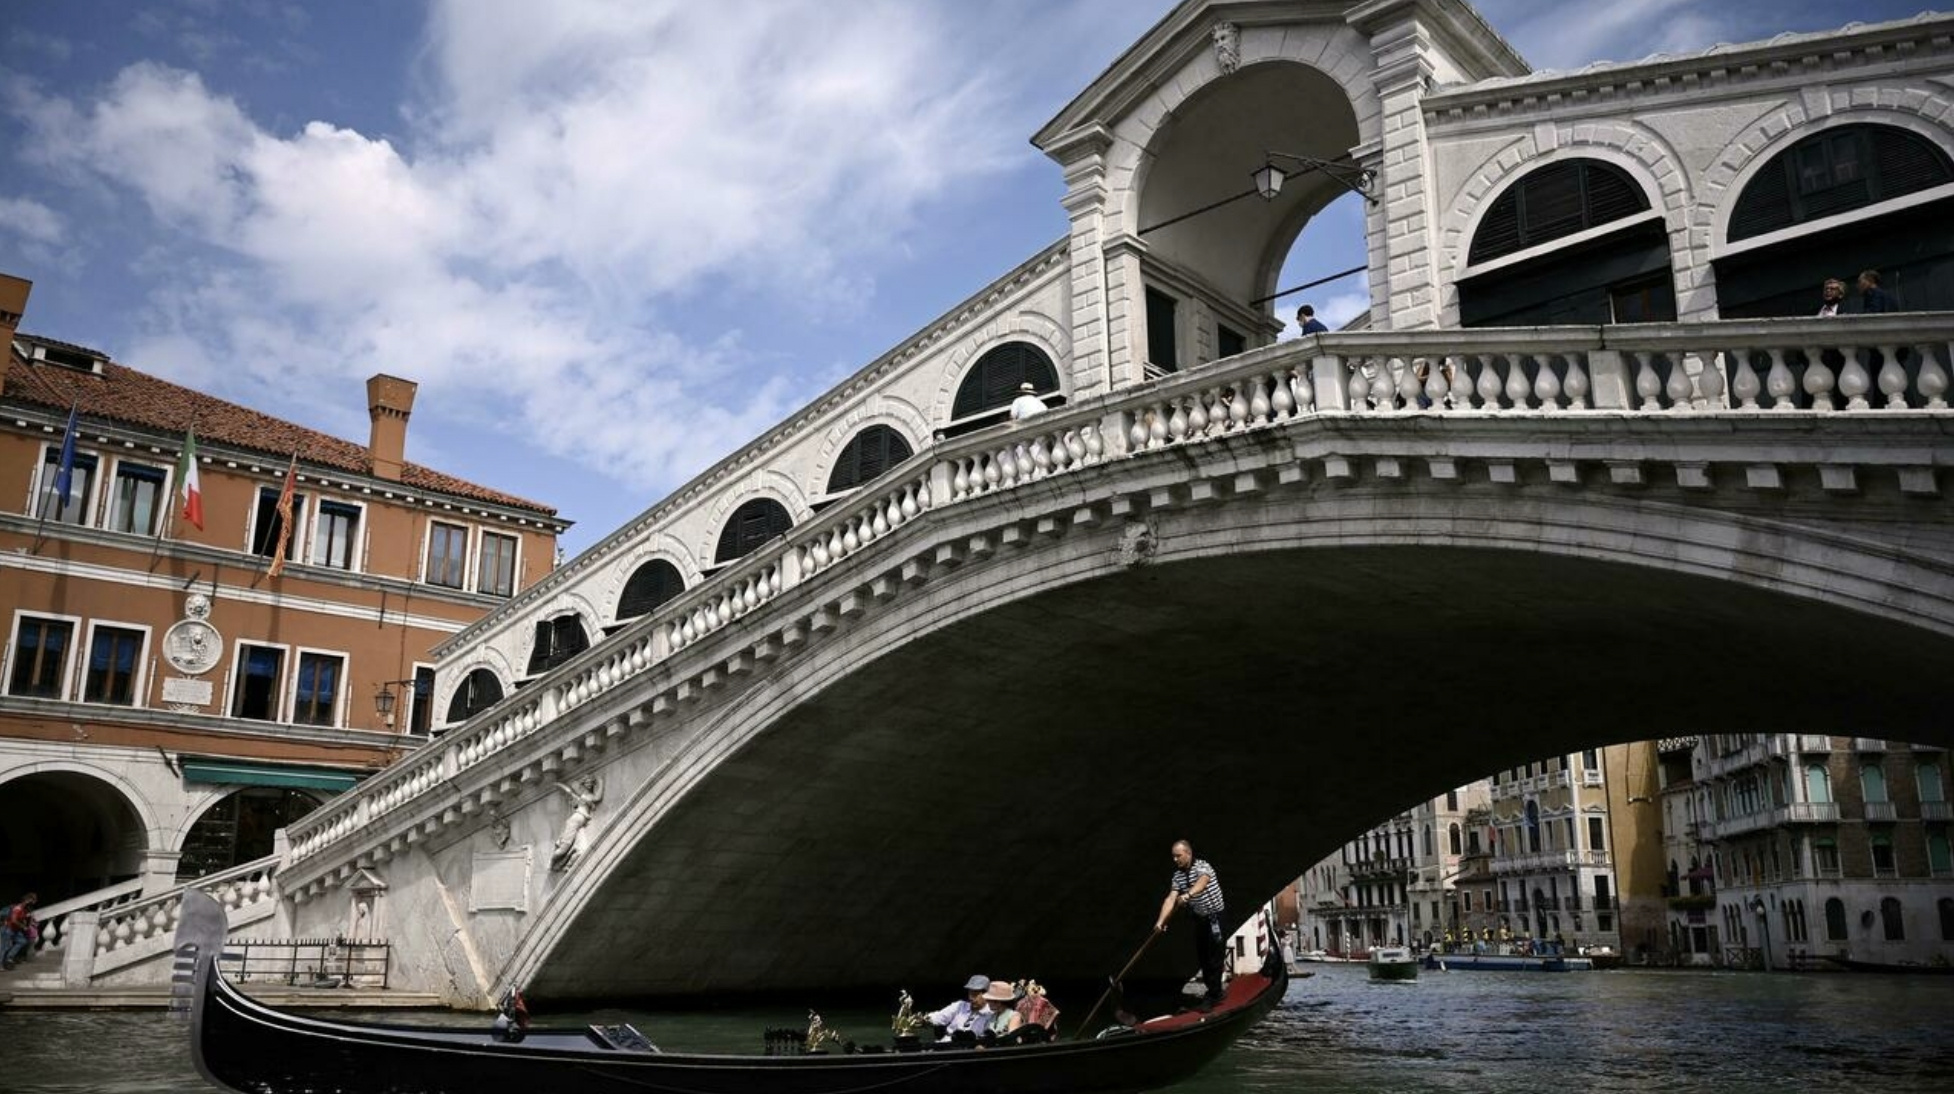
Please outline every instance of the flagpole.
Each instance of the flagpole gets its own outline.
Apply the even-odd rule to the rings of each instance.
[[[71,402],[71,410],[64,428],[62,451],[57,474],[56,485],[61,485],[65,477],[68,486],[72,485],[72,472],[75,455],[75,436],[78,420],[78,399]],[[35,537],[29,553],[35,555],[44,539],[47,510],[45,490],[37,491],[36,498],[40,504]],[[65,508],[68,498],[64,488],[60,501],[60,507]]]

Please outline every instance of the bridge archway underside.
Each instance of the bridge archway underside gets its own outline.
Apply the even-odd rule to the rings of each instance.
[[[1356,418],[1133,458],[1114,473],[1035,483],[999,505],[963,507],[893,537],[871,563],[780,604],[780,620],[829,614],[825,635],[719,699],[701,688],[691,712],[611,762],[637,790],[512,952],[502,975],[543,996],[615,997],[954,980],[975,968],[1059,978],[1103,976],[1141,938],[1163,887],[1166,843],[1185,834],[1225,870],[1237,917],[1352,833],[1432,793],[1499,767],[1574,748],[1687,732],[1835,732],[1873,725],[1892,738],[1954,745],[1939,679],[1954,645],[1954,545],[1941,498],[1908,495],[1892,468],[1938,450],[1938,424],[1923,418],[1851,423],[1852,440],[1828,432],[1826,466],[1856,466],[1854,494],[1827,493],[1820,470],[1789,458],[1815,438],[1807,420],[1747,431],[1739,460],[1727,427],[1704,417],[1609,425],[1611,462],[1583,458],[1597,425],[1468,426],[1447,422],[1443,448],[1473,457],[1431,457],[1417,426]],[[933,558],[944,543],[965,548],[908,583],[874,584],[898,560]],[[697,662],[725,664],[751,636],[723,635]],[[1755,488],[1758,452],[1776,454],[1777,488]]]

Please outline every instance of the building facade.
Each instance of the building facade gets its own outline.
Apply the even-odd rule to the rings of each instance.
[[[1689,799],[1683,837],[1667,845],[1673,943],[1684,960],[1777,969],[1810,967],[1829,957],[1887,965],[1947,965],[1954,960],[1954,852],[1951,848],[1947,752],[1879,738],[1796,735],[1711,735],[1696,739],[1690,750],[1691,780],[1677,786],[1676,797]]]
[[[1320,951],[1335,956],[1355,956],[1384,944],[1429,947],[1441,941],[1448,930],[1456,932],[1465,913],[1457,883],[1470,846],[1469,814],[1485,808],[1489,785],[1482,780],[1448,792],[1397,815],[1346,843],[1337,854],[1314,865],[1295,884],[1299,916],[1298,947],[1304,951]]]
[[[0,414],[0,600],[6,632],[0,663],[0,893],[37,889],[44,905],[120,883],[152,890],[269,854],[276,829],[422,741],[453,712],[437,711],[432,647],[548,573],[563,522],[549,507],[474,485],[405,460],[405,437],[416,385],[382,374],[365,387],[373,430],[366,446],[326,435],[157,379],[84,347],[18,332],[30,285],[0,277],[0,340],[8,350]],[[186,451],[193,431],[201,525],[185,516]],[[499,691],[447,688],[451,702],[491,703]]]

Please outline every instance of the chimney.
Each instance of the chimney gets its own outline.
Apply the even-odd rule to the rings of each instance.
[[[4,354],[10,344],[24,314],[32,283],[27,280],[0,273],[0,341],[0,354]],[[6,359],[4,355],[0,355],[0,362]]]
[[[379,478],[394,481],[400,480],[403,468],[406,431],[417,389],[414,382],[378,373],[367,381],[367,388],[371,429],[369,449],[373,475]]]

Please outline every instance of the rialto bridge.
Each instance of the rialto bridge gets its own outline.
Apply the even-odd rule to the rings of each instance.
[[[1152,924],[1173,838],[1188,837],[1221,869],[1238,918],[1351,833],[1467,778],[1553,752],[1686,732],[1846,732],[1954,746],[1943,681],[1954,650],[1954,522],[1948,518],[1950,319],[1954,185],[1949,17],[1932,17],[1560,74],[1533,73],[1467,5],[1437,0],[1339,3],[1187,0],[1034,138],[1064,169],[1069,234],[439,649],[437,704],[452,723],[433,743],[301,820],[237,901],[284,936],[384,936],[395,945],[394,983],[478,1005],[515,982],[541,997],[618,997],[957,980],[979,965],[1090,979],[1115,969]],[[1372,309],[1365,328],[1281,342],[1265,299],[1302,227],[1345,188],[1363,181]],[[1912,312],[1813,319],[1819,254],[1826,270],[1879,267]],[[1294,177],[1275,195],[1235,194],[1272,149],[1346,165]],[[107,949],[154,935],[170,916],[163,897],[92,924]],[[1025,421],[1004,420],[1021,381],[1050,409]]]

